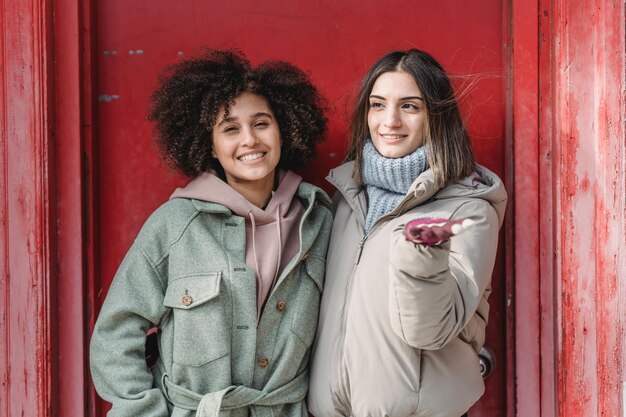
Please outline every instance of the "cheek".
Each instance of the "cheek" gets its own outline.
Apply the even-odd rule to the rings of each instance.
[[[367,120],[368,126],[372,126],[373,127],[376,123],[376,116],[373,112],[369,111],[367,116]]]
[[[423,138],[425,138],[429,136],[428,129],[428,124],[429,123],[425,122],[420,125],[420,136]]]
[[[215,141],[212,146],[211,152],[213,157],[217,159],[218,158],[224,153],[223,145],[222,147],[219,143],[215,143]]]
[[[371,135],[376,130],[378,123],[375,116],[370,113],[367,118],[367,126],[370,133]]]
[[[419,119],[414,121],[413,127],[419,137],[425,137],[427,133],[427,125],[426,121],[422,119]]]
[[[282,152],[283,142],[280,136],[279,136],[273,141],[273,145],[272,147],[278,159],[280,159]]]
[[[218,139],[213,141],[212,147],[211,154],[213,158],[217,159],[219,163],[223,165],[222,161],[227,160],[229,156],[233,151],[232,147],[227,143]]]
[[[277,129],[274,134],[274,140],[276,144],[279,148],[281,147],[283,143],[281,134],[279,129]]]

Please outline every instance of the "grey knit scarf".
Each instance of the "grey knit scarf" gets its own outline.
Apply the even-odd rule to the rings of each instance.
[[[365,228],[365,233],[368,233],[371,227],[377,219],[395,208],[405,196],[414,180],[427,169],[428,165],[425,146],[421,146],[412,153],[400,158],[386,158],[379,153],[372,142],[371,138],[367,138],[364,146],[363,155],[362,174],[368,197],[368,209]]]

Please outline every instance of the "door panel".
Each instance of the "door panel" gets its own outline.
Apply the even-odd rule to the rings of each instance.
[[[505,164],[503,78],[503,36],[502,1],[482,0],[480,6],[473,2],[445,0],[403,1],[328,1],[294,0],[287,2],[277,0],[216,2],[147,0],[128,1],[110,0],[97,2],[97,133],[97,230],[96,248],[98,272],[96,310],[100,307],[115,271],[147,216],[166,200],[175,187],[184,184],[186,180],[170,172],[160,160],[152,143],[151,125],[146,121],[148,98],[155,86],[159,70],[164,66],[201,51],[203,47],[241,49],[255,63],[270,59],[288,60],[307,71],[326,97],[331,108],[328,140],[318,148],[318,157],[309,170],[301,172],[305,179],[333,192],[323,180],[329,169],[341,163],[346,147],[347,120],[358,80],[375,59],[391,50],[418,47],[432,53],[453,76],[478,160],[503,177]],[[499,254],[493,277],[492,307],[487,341],[500,364],[486,382],[486,394],[470,413],[472,417],[505,416],[506,403],[505,346],[504,258]],[[102,401],[97,408],[104,415],[107,405]]]

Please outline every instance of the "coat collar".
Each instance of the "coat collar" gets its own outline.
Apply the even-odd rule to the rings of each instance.
[[[354,161],[350,161],[330,171],[326,179],[342,194],[355,213],[359,215],[363,224],[367,210],[367,199],[364,187],[358,184],[353,177],[354,165]],[[417,177],[410,187],[405,197],[391,213],[396,213],[399,209],[403,212],[423,203],[435,195],[439,189],[435,184],[433,171],[430,168]]]
[[[488,201],[496,211],[501,225],[503,220],[507,196],[501,179],[493,172],[481,165],[477,165],[475,173],[456,183],[451,183],[442,188],[436,185],[433,169],[428,169],[415,179],[405,197],[393,211],[388,214],[393,215],[399,215],[431,199],[440,199],[466,197],[471,198],[478,198]],[[357,216],[363,225],[367,209],[367,199],[364,187],[357,184],[353,177],[355,161],[349,161],[330,171],[326,179],[341,193]]]

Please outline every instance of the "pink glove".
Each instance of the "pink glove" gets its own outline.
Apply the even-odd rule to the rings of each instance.
[[[404,228],[404,233],[406,240],[417,244],[421,244],[427,246],[433,246],[438,245],[448,240],[453,236],[457,235],[472,226],[475,222],[469,218],[452,220],[441,218],[418,218],[408,222]]]

